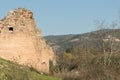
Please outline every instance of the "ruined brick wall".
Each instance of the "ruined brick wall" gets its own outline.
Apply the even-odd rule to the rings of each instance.
[[[28,10],[19,8],[9,12],[6,17],[5,17],[1,20],[0,21],[0,57],[4,58],[5,59],[17,62],[20,64],[23,64],[34,68],[39,71],[47,73],[49,73],[49,61],[50,59],[54,61],[55,60],[55,56],[51,48],[49,47],[48,46],[45,41],[41,36],[41,33],[38,33],[36,29],[36,27],[33,16],[32,12]]]

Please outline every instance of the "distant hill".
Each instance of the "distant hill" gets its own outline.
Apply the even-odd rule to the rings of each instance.
[[[103,39],[109,36],[110,35],[118,39],[120,39],[120,29],[101,29],[103,30],[99,30],[87,33],[81,34],[75,34],[61,35],[54,35],[46,36],[44,37],[49,45],[53,47],[54,50],[62,50],[60,49],[64,50],[73,46],[77,46],[81,47],[86,44],[89,45],[90,48],[93,49],[99,47],[100,47],[100,43],[97,42],[99,42]]]

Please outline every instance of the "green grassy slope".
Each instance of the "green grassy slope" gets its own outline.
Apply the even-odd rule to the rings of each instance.
[[[60,79],[45,75],[40,74],[32,69],[25,66],[22,66],[12,62],[8,61],[5,60],[0,58],[0,80],[60,80]]]

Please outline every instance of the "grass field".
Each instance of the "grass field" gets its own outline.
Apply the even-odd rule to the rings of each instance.
[[[38,72],[28,67],[19,65],[15,63],[8,61],[5,60],[0,58],[0,80],[59,80],[61,79],[50,76],[38,73]]]

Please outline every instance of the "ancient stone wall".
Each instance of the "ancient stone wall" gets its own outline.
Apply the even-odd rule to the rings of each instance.
[[[16,62],[20,64],[26,65],[32,67],[41,72],[49,73],[49,61],[50,59],[54,61],[55,63],[55,56],[51,48],[46,44],[45,40],[41,37],[41,33],[39,32],[37,32],[36,27],[33,16],[33,13],[31,11],[24,9],[19,8],[14,10],[13,10],[8,13],[6,17],[5,17],[1,20],[0,21],[0,57],[2,57],[2,58]]]

